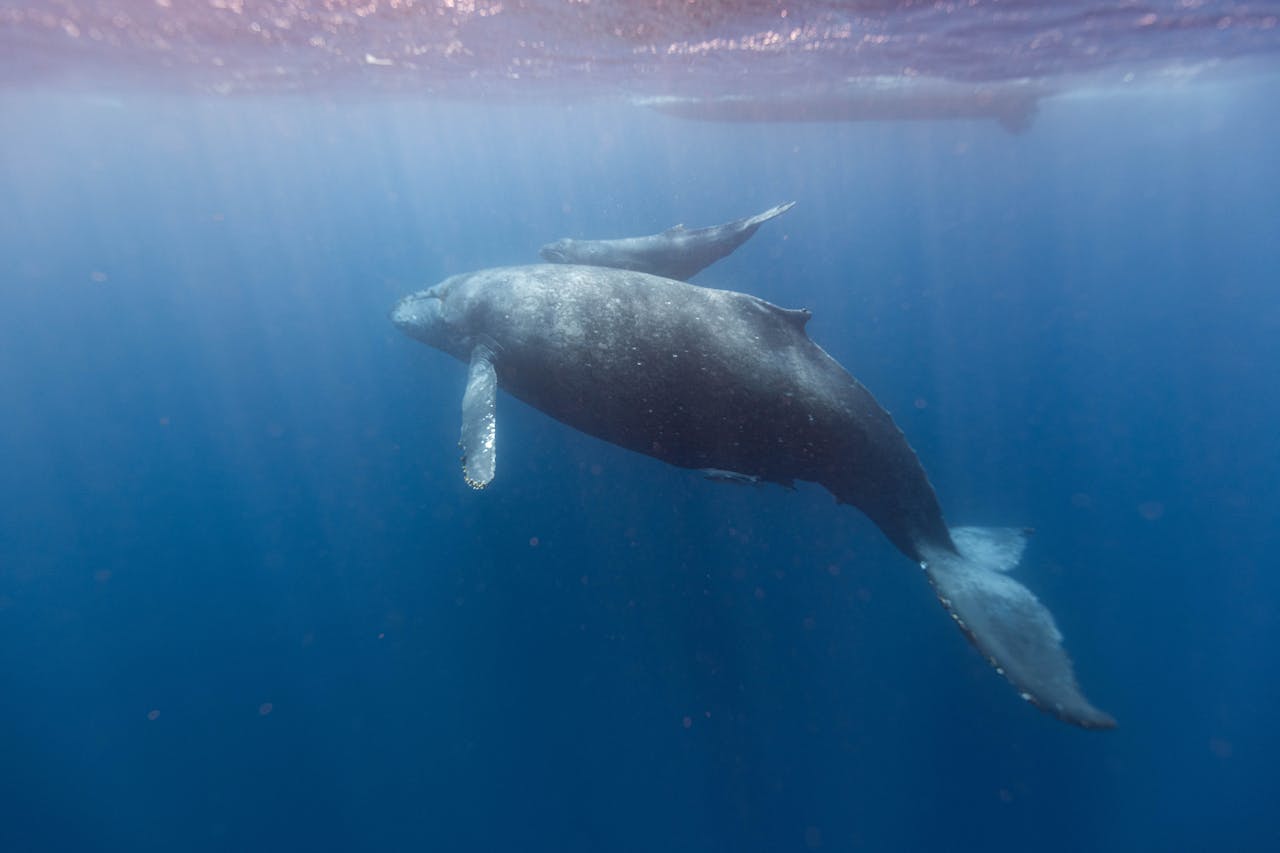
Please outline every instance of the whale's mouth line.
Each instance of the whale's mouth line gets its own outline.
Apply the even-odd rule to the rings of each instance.
[[[392,323],[403,330],[407,330],[421,324],[431,317],[438,317],[443,309],[444,296],[432,290],[420,291],[403,297],[391,310],[389,317]]]

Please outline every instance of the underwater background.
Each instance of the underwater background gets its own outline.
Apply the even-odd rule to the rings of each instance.
[[[1251,75],[1199,85],[1054,96],[1018,134],[989,121],[722,123],[687,121],[614,100],[162,92],[8,82],[0,110],[0,850],[335,850],[769,851],[786,850],[1270,850],[1280,845],[1275,717],[1280,703],[1280,477],[1280,108],[1274,77]],[[396,332],[386,315],[398,298],[461,271],[535,261],[539,245],[560,237],[613,237],[719,223],[792,199],[797,206],[693,281],[813,310],[808,332],[889,408],[923,461],[951,523],[1034,527],[1020,575],[1054,612],[1086,693],[1120,722],[1115,732],[1081,732],[1029,707],[956,632],[920,574],[865,517],[810,484],[791,491],[716,482],[585,437],[502,395],[499,477],[482,493],[464,485],[456,449],[465,366]]]

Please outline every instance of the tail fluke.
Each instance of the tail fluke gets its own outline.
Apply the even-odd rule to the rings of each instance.
[[[750,228],[757,228],[762,224],[788,211],[794,206],[796,202],[790,201],[776,206],[753,216],[749,217],[742,221],[743,227]]]
[[[1076,682],[1071,661],[1061,644],[1062,637],[1049,610],[1030,591],[1007,574],[1017,566],[1026,544],[1026,533],[1020,529],[963,527],[950,529],[958,554],[943,548],[921,546],[923,563],[934,589],[960,627],[1000,673],[1004,675],[1028,701],[1063,720],[1090,729],[1114,728],[1115,719],[1091,705]]]

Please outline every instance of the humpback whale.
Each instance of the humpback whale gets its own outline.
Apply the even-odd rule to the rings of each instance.
[[[589,265],[638,271],[683,281],[733,252],[754,234],[762,224],[790,210],[796,202],[787,202],[755,215],[719,225],[693,229],[678,225],[656,235],[606,240],[577,240],[566,238],[544,245],[540,251],[541,258],[552,263]]]
[[[903,433],[868,390],[806,335],[809,311],[785,309],[748,294],[700,287],[635,271],[576,265],[537,265],[491,269],[455,276],[398,302],[391,319],[407,335],[462,360],[469,371],[462,407],[463,470],[468,484],[481,489],[496,476],[498,388],[584,433],[680,467],[709,471],[739,482],[813,481],[866,514],[901,552],[924,569],[940,601],[966,635],[1027,700],[1063,720],[1087,728],[1111,728],[1115,720],[1091,704],[1078,685],[1052,614],[1011,572],[1020,561],[1026,538],[1022,529],[948,527],[929,479]]]

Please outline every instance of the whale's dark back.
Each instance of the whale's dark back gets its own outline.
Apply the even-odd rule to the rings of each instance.
[[[805,335],[805,312],[786,311],[747,294],[709,289],[631,271],[561,265],[485,270],[455,284],[455,296],[469,299],[468,332],[496,342],[500,387],[558,420],[591,435],[681,467],[722,469],[781,483],[804,480],[819,482],[841,501],[860,507],[906,554],[918,560],[918,542],[951,547],[935,494],[917,457],[890,416],[861,384]]]

